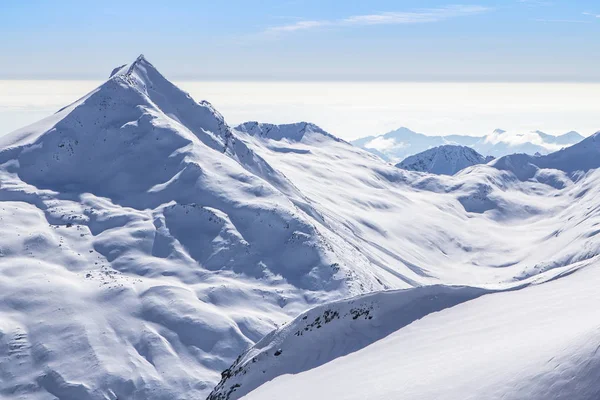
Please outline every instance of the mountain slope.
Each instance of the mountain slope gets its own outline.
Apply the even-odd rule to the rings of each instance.
[[[600,320],[594,303],[600,299],[595,283],[600,277],[600,266],[596,260],[587,268],[558,280],[516,291],[485,295],[426,316],[363,348],[325,364],[296,374],[280,375],[243,398],[248,400],[321,398],[368,399],[530,399],[534,400],[561,399],[588,400],[599,398],[600,390],[597,379],[600,368],[597,333]],[[337,345],[346,338],[342,329],[339,335],[329,335],[332,342],[317,339],[316,346],[305,346],[304,351],[293,349],[304,358],[309,358],[307,354],[327,354],[329,344]],[[376,322],[362,320],[350,334],[354,337],[369,331],[361,326],[377,326]],[[279,342],[283,329],[269,338],[274,348],[286,346],[286,342]],[[245,382],[261,374],[251,371],[240,379]],[[289,359],[279,367],[285,369],[295,361]],[[405,314],[399,306],[400,318]],[[282,350],[280,357],[285,355],[286,350]]]
[[[326,304],[303,313],[288,324],[272,332],[239,357],[233,365],[223,373],[223,378],[207,400],[236,399],[250,392],[266,382],[284,374],[295,374],[321,366],[335,359],[355,352],[427,315],[483,295],[488,291],[481,289],[466,287],[451,287],[435,285],[398,291],[384,291]]]
[[[473,293],[505,292],[506,299],[498,303],[520,307],[519,292],[530,285],[545,285],[585,267],[596,268],[600,247],[597,237],[600,209],[594,200],[600,191],[600,171],[594,170],[584,174],[571,174],[555,169],[539,169],[530,179],[522,180],[512,172],[489,165],[476,165],[451,176],[424,175],[401,171],[380,162],[370,154],[316,132],[305,136],[298,142],[285,139],[275,140],[255,135],[243,139],[274,166],[295,182],[334,229],[361,248],[363,253],[375,264],[413,286],[427,285],[428,290],[441,291],[431,296],[443,304],[447,298],[440,294],[450,290],[448,283],[473,285]],[[377,299],[374,307],[364,305],[361,298],[320,306],[272,333],[239,357],[225,372],[220,383],[212,394],[213,399],[236,399],[250,391],[249,398],[280,398],[286,390],[287,396],[351,398],[355,389],[359,399],[372,396],[351,385],[352,390],[344,391],[344,385],[350,378],[355,382],[364,382],[346,370],[341,374],[327,372],[330,387],[324,390],[312,371],[326,370],[348,358],[386,341],[389,333],[400,335],[413,324],[405,325],[400,321],[434,318],[428,311],[429,297],[423,295],[405,308],[402,296],[389,303],[395,318],[380,317],[380,313],[368,314],[374,318],[356,326],[351,309],[360,310],[385,309]],[[388,382],[394,382],[386,371],[393,375],[403,373],[411,365],[394,367],[397,358],[383,364],[385,371],[372,367],[368,375],[386,377],[375,384],[386,390],[370,393],[381,398],[391,398]],[[522,327],[523,332],[535,332],[535,324],[528,327],[521,326],[528,321],[507,313],[507,323]],[[482,330],[480,340],[493,339],[500,330],[475,327],[475,331]],[[486,321],[484,308],[473,316],[461,316],[467,325],[472,319]],[[441,350],[433,345],[431,352],[423,351],[423,358],[435,360]],[[310,376],[296,387],[288,373]],[[453,315],[456,302],[448,302],[441,314]],[[546,354],[569,357],[554,347],[549,347]],[[563,312],[556,317],[568,324],[569,313]],[[565,376],[580,373],[577,369],[568,369]],[[460,399],[471,387],[455,393]],[[410,378],[428,384],[434,380]],[[598,155],[598,149],[585,145],[593,153]],[[363,364],[371,368],[372,360],[365,360]],[[466,303],[485,301],[486,296]],[[366,370],[351,364],[356,372]],[[427,392],[415,391],[413,398]],[[501,389],[499,394],[509,394],[509,390]],[[301,390],[303,385],[316,389]],[[562,293],[568,296],[568,284]],[[447,284],[436,289],[435,283]],[[489,378],[481,384],[494,383]],[[340,387],[340,392],[328,390]],[[550,307],[548,315],[556,310]]]
[[[321,218],[302,193],[284,176],[244,144],[208,102],[196,102],[164,78],[145,58],[141,57],[131,64],[114,70],[109,80],[81,99],[40,122],[0,138],[0,323],[0,397],[8,399],[150,399],[203,398],[219,380],[219,374],[244,350],[268,332],[313,304],[382,288],[377,269],[352,246],[320,223]]]
[[[470,148],[465,146],[446,145],[437,147],[415,155],[408,157],[400,163],[395,166],[407,170],[421,172],[425,172],[442,175],[453,175],[457,172],[467,167],[479,164],[483,164],[491,161],[494,157],[485,157]]]
[[[446,145],[458,145],[470,147],[479,153],[488,156],[498,157],[515,153],[526,153],[532,155],[536,153],[546,154],[577,143],[585,138],[576,132],[571,132],[557,136],[548,135],[540,131],[535,131],[527,133],[509,132],[499,129],[488,135],[481,137],[476,137],[459,135],[439,136],[429,136],[414,132],[406,128],[401,128],[379,136],[371,136],[355,140],[352,144],[373,153],[388,161],[397,162],[408,157],[435,147]]]
[[[480,286],[486,284],[501,285],[534,275],[549,268],[562,268],[588,253],[582,250],[583,242],[590,246],[592,255],[599,249],[593,236],[587,236],[595,231],[596,214],[589,215],[579,206],[574,205],[573,198],[593,208],[593,190],[581,191],[584,186],[594,187],[598,172],[588,174],[584,179],[575,181],[561,171],[543,169],[529,181],[521,181],[512,172],[486,165],[476,165],[451,176],[442,176],[415,174],[381,162],[377,157],[345,142],[336,140],[316,131],[304,135],[300,141],[276,140],[256,135],[239,135],[240,139],[294,183],[323,218],[323,224],[360,250],[383,274],[378,276],[388,288],[399,287],[398,279],[408,287],[441,283],[446,284]]]

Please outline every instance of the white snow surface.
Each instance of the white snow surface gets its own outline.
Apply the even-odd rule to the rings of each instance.
[[[236,356],[278,325],[314,304],[385,287],[377,280],[378,271],[356,249],[318,222],[319,214],[289,181],[239,140],[208,102],[197,103],[161,76],[142,56],[133,63],[116,70],[109,80],[91,93],[43,121],[0,138],[0,397],[4,399],[164,399],[205,397]]]
[[[600,398],[598,379],[600,372],[599,333],[600,319],[597,308],[600,296],[597,286],[600,276],[599,264],[595,262],[593,266],[558,280],[512,292],[489,294],[430,314],[357,351],[315,368],[293,375],[282,375],[245,396],[245,400],[306,399],[385,400],[394,399],[447,400],[516,399],[541,400],[554,399],[591,400]],[[334,334],[323,333],[303,348],[305,354],[293,347],[301,363],[319,355],[327,355],[328,348],[339,349],[352,338],[377,329],[385,329],[394,322],[394,315],[386,314],[379,323],[368,320],[356,321],[354,329],[342,329]],[[402,298],[402,293],[379,293],[381,308]],[[279,368],[287,372],[294,360],[284,360]],[[310,331],[296,340],[311,341]],[[400,306],[400,319],[410,314]],[[286,354],[284,341],[279,359]],[[436,297],[422,299],[432,301]]]
[[[239,357],[210,396],[213,400],[236,399],[250,393],[249,399],[306,398],[458,398],[522,398],[519,393],[529,393],[532,399],[563,398],[593,399],[600,389],[590,377],[597,373],[595,350],[599,342],[593,339],[600,321],[588,304],[579,320],[586,323],[566,330],[566,342],[583,331],[587,338],[574,346],[584,346],[584,353],[573,353],[550,341],[547,348],[534,347],[532,358],[516,356],[544,334],[555,313],[557,325],[569,327],[571,317],[585,297],[574,297],[570,307],[555,307],[559,296],[543,297],[554,290],[537,289],[583,268],[597,271],[600,246],[597,239],[600,209],[594,199],[599,195],[600,163],[595,135],[576,146],[546,158],[530,157],[549,161],[524,180],[522,174],[531,164],[508,171],[488,165],[475,165],[450,177],[394,171],[392,166],[370,164],[374,157],[315,132],[299,142],[286,139],[275,141],[256,136],[246,139],[259,153],[293,180],[303,192],[318,199],[327,221],[339,220],[338,232],[350,225],[357,244],[369,259],[387,270],[417,289],[382,292],[317,307],[270,334]],[[449,315],[433,329],[438,336],[445,336],[447,320],[456,319],[448,333],[451,340],[437,337],[419,341],[419,346],[405,362],[402,355],[421,333],[414,326],[439,315]],[[529,382],[554,355],[566,365],[528,387]],[[356,221],[362,217],[351,204],[370,204],[369,219],[361,224]],[[573,172],[563,152],[589,161]],[[438,370],[463,374],[461,385],[453,389],[454,373],[446,379],[437,376]],[[415,331],[410,338],[391,343],[392,336]],[[515,387],[500,384],[507,375],[515,374]],[[584,277],[579,283],[589,291],[596,285]],[[490,362],[485,370],[486,357],[502,359],[501,364]],[[473,331],[476,352],[467,348]],[[302,171],[318,169],[318,179]],[[560,284],[566,297],[571,289],[569,284]],[[488,298],[499,300],[487,311]],[[553,391],[551,380],[564,379]],[[372,175],[370,181],[364,174],[366,164]],[[453,315],[459,303],[466,311]],[[528,334],[532,337],[522,345],[519,340]],[[468,311],[479,304],[487,304],[477,311]],[[537,306],[545,312],[538,321]],[[329,185],[336,175],[345,177]],[[345,360],[358,360],[344,368]],[[489,339],[491,348],[486,354],[484,349]],[[515,155],[498,160],[501,165]],[[445,351],[449,359],[437,360]],[[496,317],[507,326],[500,329]],[[488,386],[497,391],[485,395]],[[568,279],[587,276],[581,272]],[[357,357],[364,353],[375,359]],[[507,360],[504,349],[513,355]],[[411,383],[404,395],[405,382]],[[461,359],[458,369],[452,366]]]
[[[465,146],[449,145],[443,145],[408,157],[395,166],[406,170],[444,175],[453,175],[459,171],[467,167],[479,164],[483,164],[493,160],[493,157],[485,157],[470,148]]]
[[[450,177],[402,170],[307,123],[278,126],[250,122],[232,130],[208,101],[197,102],[168,81],[142,56],[133,63],[116,69],[105,83],[81,99],[36,124],[0,137],[0,306],[0,397],[8,399],[114,400],[119,399],[204,399],[222,377],[226,378],[213,394],[235,398],[273,378],[275,394],[281,373],[309,374],[360,354],[435,317],[455,320],[455,340],[469,319],[479,320],[486,307],[469,315],[455,311],[500,296],[509,306],[505,320],[520,327],[518,310],[545,304],[559,306],[550,288],[567,297],[570,289],[560,277],[581,269],[567,279],[586,277],[581,285],[592,284],[598,254],[600,157],[595,136],[566,151],[543,157],[514,156],[467,168]],[[263,369],[248,368],[240,387],[226,374],[233,361],[245,366],[251,353],[264,358]],[[310,323],[333,307],[339,317],[305,335],[293,335],[308,319]],[[434,361],[436,349],[425,342],[414,356]],[[535,311],[526,315],[532,337],[545,336],[547,328],[535,329]],[[475,331],[492,341],[505,330],[480,326]],[[435,388],[435,377],[408,375],[416,383]],[[573,284],[574,291],[565,304],[575,307],[584,286]],[[315,357],[311,350],[329,349],[332,337],[346,340]],[[571,352],[550,348],[544,355],[567,357]],[[373,312],[354,319],[356,304]],[[481,369],[481,386],[495,382]],[[490,304],[488,320],[493,323],[497,305]],[[600,325],[582,306],[587,323]],[[559,326],[569,326],[569,321],[557,311]],[[279,347],[282,364],[270,363]],[[475,356],[463,368],[474,368]],[[315,346],[303,344],[314,336]],[[306,357],[296,363],[294,354]]]

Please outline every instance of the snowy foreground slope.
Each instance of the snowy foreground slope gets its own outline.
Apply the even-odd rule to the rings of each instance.
[[[109,80],[86,96],[36,124],[0,137],[0,393],[2,399],[202,399],[222,380],[211,396],[235,398],[279,375],[328,366],[360,353],[419,323],[496,296],[511,296],[562,282],[566,274],[580,269],[568,279],[593,270],[600,250],[599,231],[600,162],[596,137],[588,138],[576,147],[544,157],[516,156],[466,168],[452,177],[404,171],[305,122],[280,126],[247,122],[233,130],[207,101],[197,102],[166,80],[143,56],[132,64],[115,69]],[[307,338],[315,338],[319,354],[311,353]],[[481,335],[497,335],[482,328]],[[246,368],[249,362],[261,368]]]
[[[283,375],[260,387],[243,398],[249,400],[302,399],[386,400],[391,399],[449,400],[512,399],[544,400],[549,399],[591,400],[600,398],[600,370],[599,333],[600,321],[597,306],[600,301],[600,265],[596,261],[594,265],[558,280],[512,292],[489,294],[438,312],[431,313],[362,349],[318,367],[295,375]],[[312,357],[339,349],[351,338],[382,329],[396,322],[389,310],[378,323],[361,317],[354,323],[360,327],[342,329],[334,334],[300,330],[305,334],[296,340],[305,342],[305,348],[291,347],[298,360],[288,358],[275,367],[288,371],[300,362],[312,367]],[[401,293],[379,293],[379,303],[384,306],[402,299]],[[264,347],[282,348],[280,357],[285,356],[287,341],[272,337]],[[401,319],[411,314],[401,306],[397,308]],[[423,299],[425,303],[439,300],[432,297]],[[253,355],[259,360],[271,354]],[[296,330],[297,320],[290,324]]]
[[[600,193],[600,161],[596,135],[561,153],[543,158],[530,158],[522,165],[531,175],[522,181],[519,165],[509,172],[485,165],[472,166],[452,177],[394,172],[340,141],[333,141],[312,125],[301,124],[276,128],[267,124],[247,123],[237,128],[252,135],[245,140],[275,166],[280,168],[322,208],[322,212],[331,222],[337,209],[338,231],[349,225],[362,242],[361,249],[372,261],[395,267],[390,271],[415,285],[441,282],[461,284],[468,282],[472,287],[425,286],[401,291],[382,292],[320,306],[303,314],[290,323],[273,332],[239,357],[225,373],[210,399],[236,399],[250,392],[249,399],[306,398],[396,398],[403,399],[426,398],[569,398],[594,399],[600,388],[591,377],[598,373],[595,351],[600,342],[595,338],[600,319],[582,291],[593,291],[598,271],[600,208],[595,200]],[[549,169],[564,167],[565,153],[592,161],[578,172]],[[299,142],[296,136],[275,141],[264,133],[293,128],[305,131]],[[382,211],[369,210],[370,220],[361,226],[360,213],[342,213],[357,202]],[[394,228],[405,213],[413,216],[419,226]],[[343,202],[344,181],[354,188],[352,197]],[[546,333],[552,323],[565,328],[560,332]],[[426,254],[429,263],[419,261],[417,254]],[[563,283],[564,276],[580,270],[568,278],[574,284]],[[327,160],[335,153],[336,168]],[[418,328],[427,321],[433,321],[422,331]],[[532,164],[537,160],[543,162],[544,169]],[[572,296],[563,306],[561,296]],[[328,187],[335,176],[344,177]],[[521,355],[530,345],[533,353]],[[405,360],[406,349],[413,351]],[[561,295],[554,295],[557,284]]]
[[[485,157],[470,148],[465,146],[449,145],[443,145],[408,157],[395,166],[406,170],[444,175],[453,175],[459,171],[467,167],[479,164],[484,164],[492,160],[494,157]]]

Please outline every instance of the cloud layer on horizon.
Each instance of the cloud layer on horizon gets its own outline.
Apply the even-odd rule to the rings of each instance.
[[[451,5],[445,7],[422,9],[412,11],[396,12],[384,12],[380,13],[350,16],[346,18],[334,20],[304,20],[285,25],[271,27],[266,29],[263,33],[272,34],[277,34],[289,32],[302,31],[325,27],[346,27],[350,26],[387,25],[410,24],[433,23],[453,18],[481,14],[492,10],[491,8],[477,5],[466,6],[462,5]]]

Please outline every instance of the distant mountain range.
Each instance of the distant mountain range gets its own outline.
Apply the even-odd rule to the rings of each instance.
[[[468,146],[484,156],[500,157],[508,154],[523,153],[534,155],[536,153],[547,154],[577,143],[585,138],[579,133],[572,131],[559,136],[550,135],[540,131],[535,131],[524,133],[515,133],[497,129],[490,134],[482,137],[476,137],[463,135],[431,136],[415,132],[407,128],[403,127],[379,136],[370,136],[352,141],[353,144],[381,157],[385,160],[393,162],[398,162],[410,156],[438,146],[447,145],[455,145]]]

